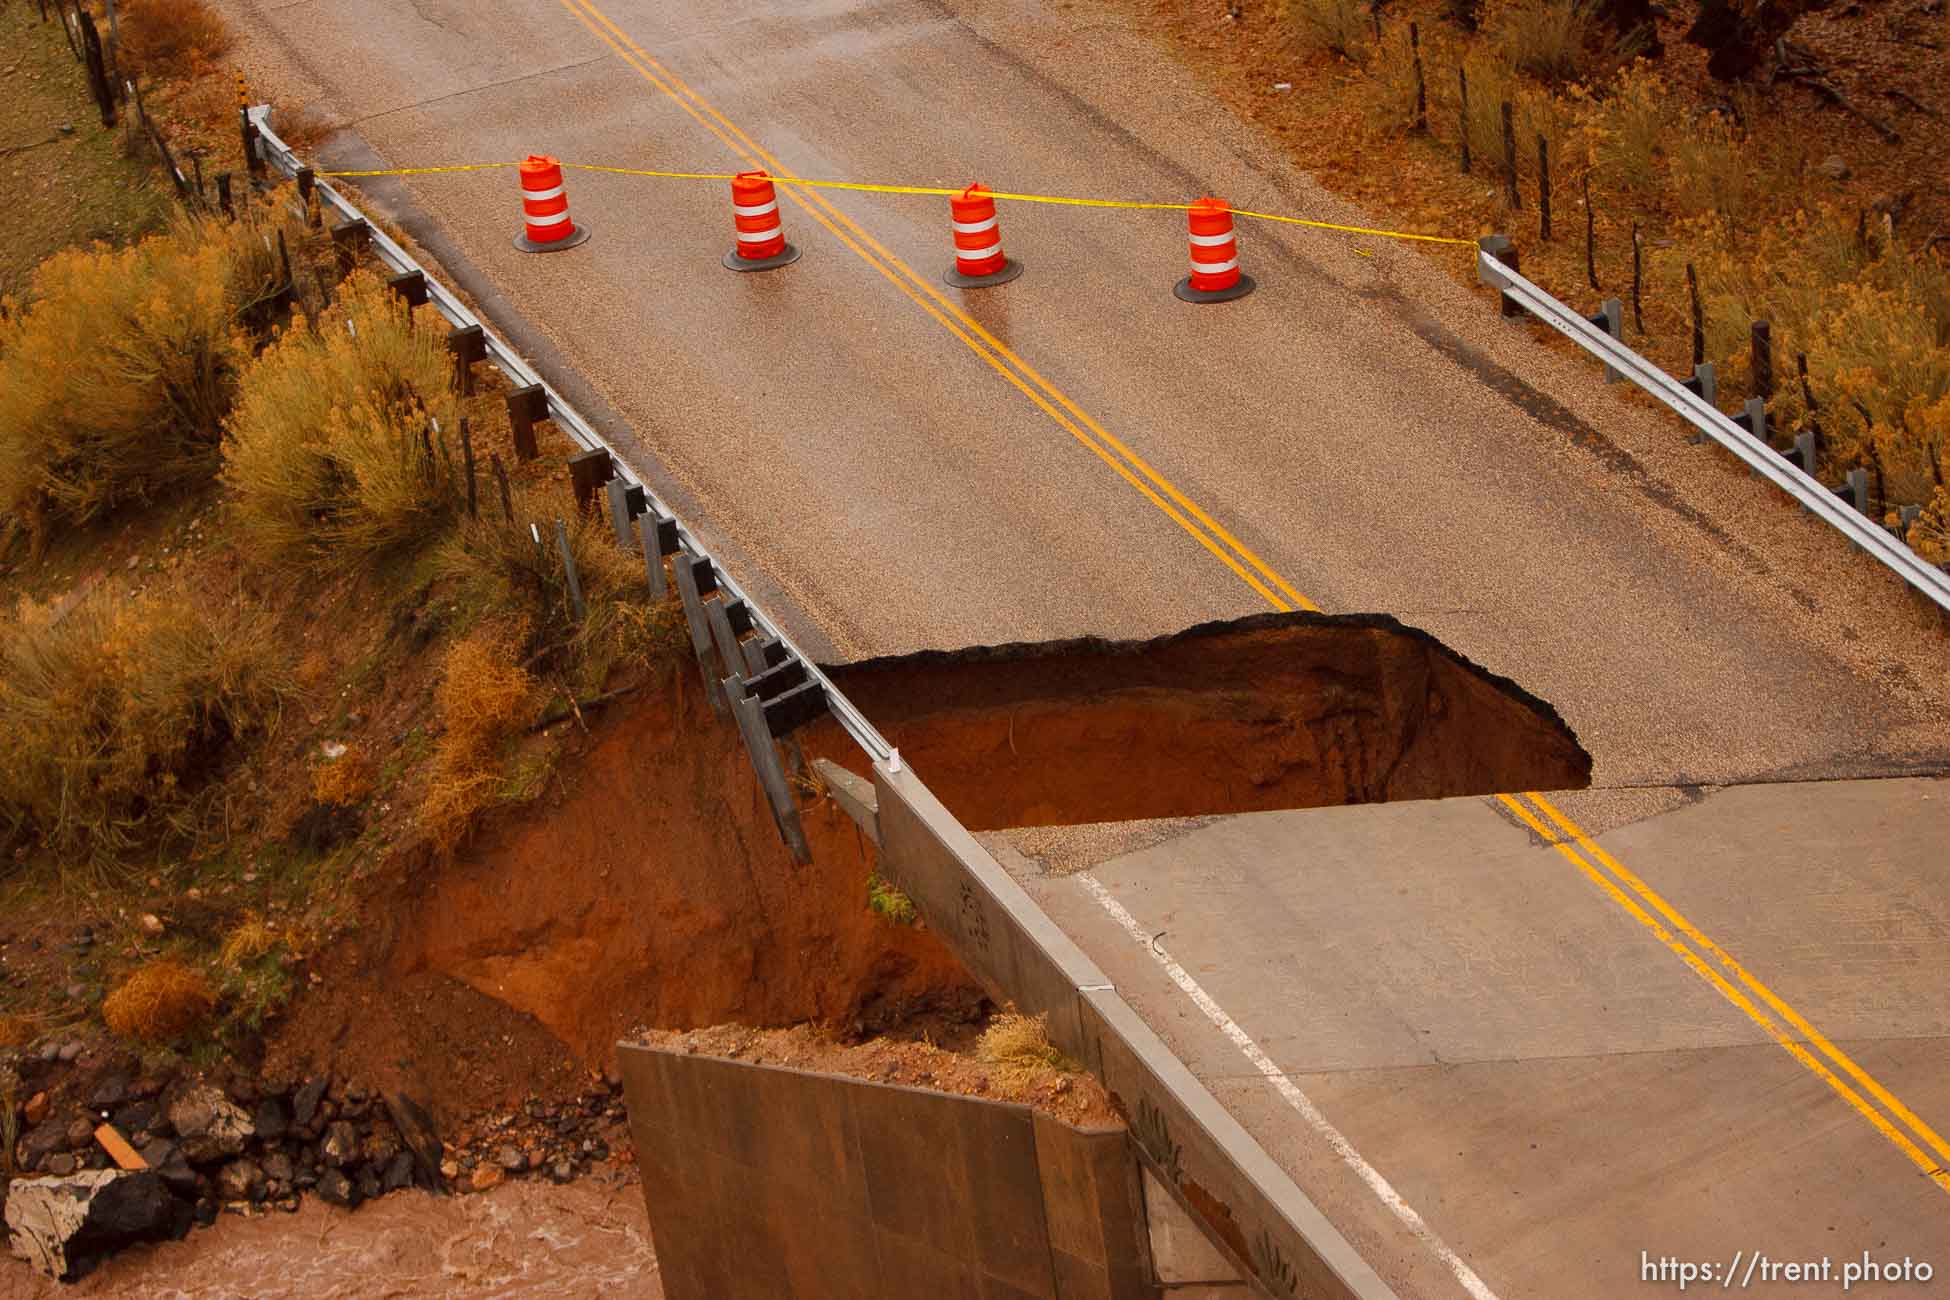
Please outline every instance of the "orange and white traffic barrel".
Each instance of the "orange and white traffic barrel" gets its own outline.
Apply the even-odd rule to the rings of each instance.
[[[951,196],[951,219],[954,262],[944,276],[946,283],[961,288],[976,288],[1002,284],[1019,277],[1023,265],[1005,256],[999,232],[999,221],[992,193],[977,184],[971,184],[961,194]]]
[[[799,259],[800,250],[785,240],[774,181],[763,170],[737,174],[731,182],[735,235],[735,245],[724,255],[723,265],[737,271],[759,271],[787,265]]]
[[[561,165],[556,158],[531,154],[518,167],[524,216],[524,231],[513,240],[517,248],[529,252],[559,251],[577,246],[589,238],[589,230],[574,224],[570,218]]]
[[[1256,287],[1254,280],[1240,271],[1231,209],[1220,200],[1207,196],[1195,201],[1189,208],[1189,229],[1191,274],[1176,285],[1174,292],[1182,300],[1195,303],[1223,302],[1243,297]]]

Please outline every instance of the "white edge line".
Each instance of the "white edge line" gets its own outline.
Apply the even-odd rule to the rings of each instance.
[[[1433,1230],[1414,1207],[1408,1204],[1387,1179],[1375,1169],[1259,1046],[1152,937],[1106,887],[1086,872],[1075,878],[1138,945],[1150,952],[1170,978],[1235,1046],[1315,1132],[1325,1139],[1345,1165],[1355,1172],[1381,1202],[1423,1245],[1439,1258],[1473,1300],[1499,1300],[1495,1293]]]

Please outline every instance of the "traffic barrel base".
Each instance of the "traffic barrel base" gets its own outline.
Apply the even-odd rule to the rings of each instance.
[[[765,258],[754,259],[743,256],[737,247],[727,250],[721,263],[730,270],[743,272],[768,270],[788,265],[800,259],[801,251],[797,246],[787,242],[779,253]]]
[[[571,231],[567,236],[545,243],[540,243],[531,239],[524,233],[515,237],[513,241],[515,247],[523,252],[541,253],[565,250],[576,247],[588,240],[591,234],[587,227],[571,223]]]
[[[768,174],[762,170],[737,174],[731,183],[736,244],[723,256],[722,263],[728,269],[743,272],[768,270],[788,265],[799,260],[800,250],[785,240],[775,186]]]
[[[988,287],[1009,282],[1022,274],[1022,264],[1005,256],[999,232],[999,223],[993,195],[979,184],[971,184],[960,194],[951,197],[952,243],[955,259],[943,276],[946,284],[963,289]]]
[[[957,265],[951,265],[942,276],[948,285],[960,288],[979,288],[1003,284],[1013,280],[1021,275],[1024,268],[1020,262],[1012,258],[1005,258],[1002,268],[989,274],[972,276],[963,273]]]
[[[561,166],[555,158],[543,155],[531,155],[518,166],[525,228],[513,241],[516,248],[526,252],[553,252],[575,247],[589,239],[589,231],[571,222]]]
[[[1256,281],[1250,276],[1242,272],[1232,287],[1216,290],[1202,290],[1194,287],[1190,275],[1174,286],[1174,294],[1181,300],[1192,303],[1214,303],[1234,300],[1246,296],[1256,288]]]

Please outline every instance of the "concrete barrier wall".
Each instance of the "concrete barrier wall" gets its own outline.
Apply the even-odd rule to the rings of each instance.
[[[880,873],[909,895],[921,915],[995,997],[1047,1016],[1051,1040],[1098,1075],[1131,1125],[1131,1137],[1149,1167],[1260,1293],[1283,1300],[1393,1300],[1394,1294],[1289,1177],[1130,1008],[1104,975],[910,771],[876,763],[874,773]]]
[[[630,1121],[666,1300],[884,1300],[888,1297],[961,1297],[984,1300],[1153,1300],[1138,1172],[1122,1129],[1083,1130],[1014,1104],[626,1044],[619,1051]]]

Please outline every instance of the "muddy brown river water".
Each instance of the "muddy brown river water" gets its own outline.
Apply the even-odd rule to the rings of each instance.
[[[107,1262],[77,1285],[59,1286],[0,1254],[0,1300],[35,1300],[87,1296],[142,1297],[146,1300],[381,1300],[388,1297],[640,1297],[661,1300],[662,1293],[638,1183],[588,1178],[565,1187],[539,1182],[508,1183],[486,1194],[441,1198],[418,1192],[398,1193],[348,1213],[309,1199],[295,1215],[275,1212],[254,1219],[227,1215],[181,1242],[133,1249]]]

